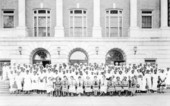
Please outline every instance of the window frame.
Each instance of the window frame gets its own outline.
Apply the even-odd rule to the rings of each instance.
[[[5,29],[12,29],[16,27],[15,18],[15,9],[2,9],[2,28]],[[14,24],[12,28],[4,28],[4,16],[13,16],[13,22],[14,20],[13,24]],[[13,11],[13,13],[4,13],[4,11]]]
[[[116,21],[118,22],[117,25],[119,25],[115,28],[118,28],[117,32],[118,32],[116,37],[124,37],[123,36],[123,28],[124,24],[123,23],[124,23],[123,14],[123,9],[115,8],[109,8],[105,10],[105,28],[104,26],[105,33],[105,37],[114,38],[115,38],[115,37],[111,36],[111,31],[110,31],[112,27],[111,26],[111,22],[110,24],[111,20],[110,21],[111,17],[117,17],[118,20]],[[107,23],[106,19],[107,21],[107,17],[109,17],[109,23],[108,21],[109,27],[107,27],[107,25],[106,21]],[[117,11],[117,13],[115,14],[111,14],[111,11]],[[121,18],[122,19],[122,24],[121,26],[119,22]],[[107,28],[109,29],[109,33],[107,36]],[[121,34],[120,32],[120,28],[122,28]],[[107,14],[107,11],[109,11],[109,14]]]
[[[37,9],[33,9],[33,36],[34,37],[51,37],[52,31],[51,30],[52,26],[51,21],[52,23],[51,19],[52,21],[51,16],[51,9],[47,8],[35,8]],[[46,28],[45,26],[46,30],[46,36],[39,36],[39,28],[40,28],[38,24],[39,20],[38,22],[39,17],[45,17],[46,21]],[[45,14],[37,12],[42,10],[45,10],[46,12]],[[49,28],[48,25],[48,17],[50,17],[50,23]],[[35,22],[35,16],[36,18],[37,23],[36,27],[34,26]],[[48,27],[49,29],[50,27],[50,32],[49,30],[50,35],[48,36]],[[38,35],[35,36],[35,28],[37,28],[36,33]],[[50,12],[49,14],[48,12],[49,10]],[[36,13],[34,13],[35,12],[36,10]]]
[[[154,63],[154,64],[157,64],[157,58],[146,58],[144,59],[144,62],[146,65],[147,63],[153,64]],[[155,62],[149,62],[149,61],[155,61]],[[148,62],[147,62],[148,61]]]
[[[169,28],[170,26],[170,0],[168,0],[168,24],[167,22]]]
[[[154,19],[153,14],[153,10],[144,9],[142,10],[141,11],[141,28],[144,29],[153,29],[153,17]],[[145,16],[150,16],[151,18],[151,28],[147,27],[143,27],[142,22],[143,18],[142,17]],[[145,12],[151,12],[151,14],[147,13],[149,14],[145,13],[142,13]]]
[[[88,37],[88,21],[87,23],[88,20],[87,13],[88,15],[87,10],[88,9],[82,8],[71,8],[73,9],[69,9],[69,33],[68,37]],[[76,15],[77,17],[81,17],[82,21],[81,19],[82,23],[81,27],[82,31],[82,32],[81,36],[75,36],[75,27],[76,29],[75,23],[75,19]],[[80,10],[83,12],[80,14],[76,14],[75,12],[76,10]],[[71,16],[73,19],[72,20],[74,21],[71,21]],[[72,14],[71,12],[72,10]],[[85,14],[84,12],[85,10]],[[85,16],[85,20],[84,18]],[[72,35],[71,33],[72,31]]]

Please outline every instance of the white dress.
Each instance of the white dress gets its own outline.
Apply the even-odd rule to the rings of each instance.
[[[83,80],[79,80],[77,83],[77,91],[78,95],[79,93],[83,93],[84,89],[83,91]]]
[[[21,75],[17,75],[16,80],[17,88],[18,90],[22,90],[22,79]]]
[[[107,80],[106,79],[102,79],[101,82],[100,91],[106,93],[107,93]]]
[[[69,84],[69,92],[72,93],[76,93],[76,87],[75,89],[76,83],[76,81],[75,80],[71,80]]]
[[[47,93],[49,93],[53,91],[54,91],[53,85],[53,81],[48,79],[47,82],[47,88],[46,86]]]
[[[158,76],[159,75],[156,74],[152,75],[153,79],[153,84],[151,89],[155,91],[157,90],[158,80]]]
[[[24,80],[24,85],[23,89],[24,91],[28,91],[32,90],[31,86],[32,88],[31,83],[31,78],[29,74],[26,74]]]
[[[140,87],[141,85],[140,89],[141,87],[141,91],[146,91],[146,78],[147,77],[143,76],[142,81]]]

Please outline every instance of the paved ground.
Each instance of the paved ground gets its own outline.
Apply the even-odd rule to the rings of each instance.
[[[106,96],[108,97],[48,97],[44,95],[29,96],[23,95],[16,96],[14,95],[0,95],[0,106],[170,106],[170,95],[169,93],[167,94],[162,94],[140,95],[132,97],[120,97],[116,96],[110,97]]]

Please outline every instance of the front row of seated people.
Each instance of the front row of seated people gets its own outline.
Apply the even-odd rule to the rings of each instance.
[[[102,95],[134,95],[138,92],[152,92],[156,91],[163,94],[163,90],[166,86],[165,82],[169,81],[170,72],[168,67],[167,70],[158,69],[156,66],[147,65],[143,66],[142,65],[134,66],[136,65],[126,67],[106,66],[97,66],[79,65],[72,66],[66,65],[61,65],[57,67],[49,65],[48,64],[45,68],[41,65],[32,65],[34,66],[26,65],[21,66],[19,65],[12,66],[14,67],[9,66],[10,74],[9,72],[10,88],[10,92],[17,94],[23,93],[27,94],[34,93],[40,94],[45,93],[52,96],[65,96],[86,95],[88,96],[93,95],[97,96]]]

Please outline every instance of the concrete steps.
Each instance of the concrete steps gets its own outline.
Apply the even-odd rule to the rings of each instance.
[[[9,94],[9,81],[0,81],[0,94]]]

